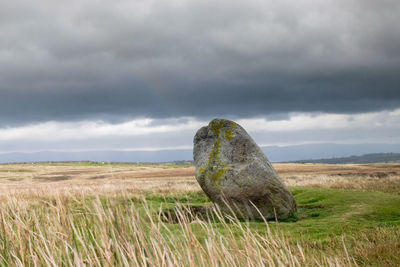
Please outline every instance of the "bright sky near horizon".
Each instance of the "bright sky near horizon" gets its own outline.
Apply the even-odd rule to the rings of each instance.
[[[235,120],[247,130],[260,145],[288,145],[318,143],[375,143],[400,144],[400,29],[398,25],[400,2],[395,0],[329,0],[325,1],[303,0],[262,1],[258,0],[175,0],[169,1],[145,0],[79,0],[63,1],[45,0],[31,1],[0,1],[0,152],[119,150],[150,150],[192,148],[192,135],[212,118],[221,117]]]

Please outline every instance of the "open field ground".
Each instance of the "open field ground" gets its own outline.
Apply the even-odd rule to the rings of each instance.
[[[82,163],[5,164],[0,165],[0,196],[14,194],[32,196],[36,194],[42,197],[42,190],[47,195],[60,191],[93,193],[110,193],[121,190],[143,192],[149,191],[158,192],[196,190],[201,190],[194,177],[194,167],[181,165],[148,164],[117,164],[87,163]],[[288,186],[303,186],[322,187],[342,189],[355,189],[386,192],[400,193],[400,164],[345,164],[341,165],[329,164],[288,164],[274,164],[274,167]],[[47,190],[48,186],[52,190]]]
[[[295,196],[298,206],[298,217],[285,222],[242,221],[236,218],[220,214],[201,191],[194,177],[193,166],[117,164],[59,163],[55,164],[12,164],[0,165],[0,261],[2,265],[113,265],[186,266],[190,265],[217,266],[247,266],[274,265],[278,266],[331,265],[345,266],[352,265],[400,266],[400,164],[333,165],[317,164],[273,164]]]

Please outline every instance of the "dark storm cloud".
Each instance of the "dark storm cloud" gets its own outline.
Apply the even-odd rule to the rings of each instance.
[[[350,112],[362,112],[400,107],[400,31],[397,20],[400,9],[399,1],[258,1],[254,0],[238,1],[112,1],[71,1],[63,5],[56,1],[41,0],[30,3],[23,1],[0,2],[0,126],[46,120],[104,119],[113,121],[131,117],[213,116],[232,115],[237,117],[277,114],[293,111]]]

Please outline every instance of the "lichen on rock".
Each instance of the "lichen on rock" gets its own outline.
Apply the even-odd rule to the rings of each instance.
[[[225,137],[227,140],[231,140],[234,136],[233,131],[235,127],[235,123],[231,122],[231,129],[225,131]]]
[[[210,154],[209,153],[208,162],[204,166],[200,167],[198,173],[200,177],[199,179],[203,180],[208,177],[212,181],[216,184],[230,166],[224,164],[220,158],[221,135],[223,135],[223,126],[222,121],[215,121],[215,120],[210,123],[210,128],[213,133],[218,137],[214,144]],[[231,130],[225,131],[225,136],[229,136],[229,141],[233,135],[232,132],[234,125],[233,125]],[[230,131],[230,133],[226,134]]]

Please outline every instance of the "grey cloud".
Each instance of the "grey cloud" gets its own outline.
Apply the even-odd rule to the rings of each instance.
[[[12,151],[29,152],[53,150],[54,151],[79,151],[102,150],[113,150],[134,149],[138,150],[151,148],[158,149],[169,147],[175,148],[192,146],[193,137],[198,128],[192,128],[172,132],[160,133],[154,133],[132,136],[115,136],[111,135],[101,136],[88,136],[87,138],[75,140],[34,140],[27,138],[23,138],[16,140],[0,140],[0,151],[5,152]],[[383,127],[375,128],[372,126],[368,128],[338,129],[318,129],[304,130],[282,131],[249,131],[249,133],[259,145],[282,144],[323,143],[345,143],[349,144],[368,143],[399,144],[399,127]],[[378,122],[376,120],[370,123],[373,124]],[[171,121],[171,126],[175,123]]]
[[[400,5],[397,1],[367,1],[363,0],[345,1],[216,1],[121,1],[73,1],[62,6],[54,1],[41,0],[30,3],[16,1],[0,3],[0,126],[47,120],[70,120],[100,118],[108,120],[146,116],[158,118],[190,116],[210,117],[227,115],[240,117],[277,114],[293,111],[326,112],[362,112],[400,107],[400,31],[397,23]]]

